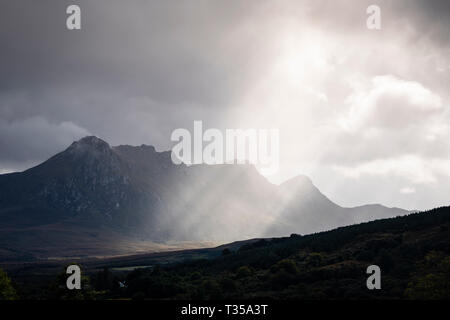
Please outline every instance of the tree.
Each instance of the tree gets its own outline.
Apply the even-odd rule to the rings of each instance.
[[[239,279],[248,277],[252,275],[252,270],[247,266],[240,266],[236,272],[236,275]]]
[[[81,290],[73,289],[75,290],[69,290],[66,283],[68,275],[66,272],[66,268],[64,268],[49,285],[47,289],[47,299],[54,300],[91,300],[95,299],[95,292],[90,284],[90,280],[88,276],[82,274],[81,279]]]
[[[298,271],[298,269],[295,262],[291,259],[284,259],[273,265],[271,269],[274,273],[280,271],[278,270],[283,270],[291,274],[296,274]]]
[[[96,290],[111,290],[117,287],[118,287],[118,280],[114,278],[113,274],[112,273],[109,269],[105,267],[103,270],[99,271],[94,278],[93,282]]]
[[[412,299],[450,299],[450,257],[438,252],[432,251],[426,255],[425,259],[420,263],[417,274],[415,275],[405,291],[405,297]]]
[[[229,248],[226,248],[222,250],[222,256],[224,256],[228,255],[232,253]]]
[[[0,271],[0,300],[13,300],[17,299],[17,295],[15,290],[13,286],[12,285],[11,280],[7,275],[1,268]]]

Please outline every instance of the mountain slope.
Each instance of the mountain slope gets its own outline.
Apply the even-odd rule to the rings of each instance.
[[[307,177],[299,176],[277,186],[270,183],[251,165],[200,165],[190,166],[173,164],[169,152],[157,152],[153,147],[144,145],[138,147],[126,146],[111,147],[104,141],[96,137],[85,137],[43,163],[24,172],[0,175],[0,247],[5,254],[42,256],[73,255],[100,255],[126,253],[137,248],[149,249],[144,242],[191,241],[209,241],[222,242],[266,236],[278,236],[294,233],[310,233],[367,220],[404,214],[405,210],[388,208],[381,206],[367,206],[355,208],[342,208],[331,201],[319,191]],[[133,240],[139,244],[133,248]]]
[[[304,236],[295,235],[283,238],[265,239],[243,245],[237,250],[230,245],[227,252],[223,251],[222,256],[209,259],[190,260],[179,263],[152,268],[134,270],[121,278],[129,285],[125,291],[109,291],[104,298],[118,295],[123,298],[130,298],[137,294],[150,299],[172,299],[187,300],[196,299],[231,300],[254,299],[271,300],[350,299],[414,299],[418,300],[431,299],[450,299],[450,207],[443,207],[406,216],[375,221]],[[367,267],[374,264],[381,268],[381,290],[368,290],[366,285],[368,276]]]
[[[425,212],[338,228],[330,231],[301,236],[293,234],[289,237],[251,240],[231,243],[212,248],[141,254],[101,259],[83,259],[79,261],[83,268],[83,273],[91,279],[96,299],[128,299],[133,298],[195,300],[210,299],[237,300],[246,299],[281,300],[290,299],[351,299],[448,299],[450,295],[450,207],[442,207]],[[33,263],[1,263],[19,289],[21,299],[52,299],[71,298],[57,287],[64,287],[66,278],[56,276],[72,261],[68,259],[55,261],[41,261]],[[381,268],[381,290],[368,290],[366,284],[368,276],[367,267],[374,264]],[[117,281],[128,284],[126,288],[119,288]],[[52,285],[57,277],[61,286]]]

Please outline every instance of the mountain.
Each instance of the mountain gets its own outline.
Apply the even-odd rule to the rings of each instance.
[[[66,149],[39,165],[23,172],[0,175],[0,259],[11,259],[37,257],[123,254],[141,250],[159,250],[183,245],[194,246],[193,242],[213,242],[220,243],[248,238],[278,236],[294,233],[311,233],[359,222],[405,214],[405,210],[374,205],[352,208],[343,208],[332,202],[315,187],[310,179],[304,176],[298,176],[278,186],[270,183],[251,165],[196,165],[190,166],[173,164],[170,151],[157,152],[154,147],[143,145],[136,147],[126,145],[112,147],[106,142],[91,135],[75,142]]]

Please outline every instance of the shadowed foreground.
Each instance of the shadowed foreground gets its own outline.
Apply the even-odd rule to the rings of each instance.
[[[64,287],[66,276],[61,265],[59,277],[55,274],[45,282],[38,282],[39,276],[35,268],[36,276],[16,284],[20,298],[71,299],[233,299],[267,298],[272,299],[450,299],[450,206],[407,216],[375,221],[305,236],[295,235],[285,238],[265,239],[223,246],[213,249],[200,249],[183,256],[177,253],[155,256],[126,257],[81,264],[85,271],[82,290],[69,291]],[[366,286],[366,268],[373,263],[381,267],[381,290],[368,290]],[[33,273],[33,266],[29,265],[27,271]],[[9,274],[15,279],[14,270]]]

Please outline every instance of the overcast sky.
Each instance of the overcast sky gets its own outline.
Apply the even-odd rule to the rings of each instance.
[[[95,135],[112,144],[152,144],[159,150],[171,149],[170,133],[177,128],[193,129],[193,120],[203,120],[204,127],[225,128],[280,128],[280,172],[268,178],[276,184],[297,174],[307,174],[322,192],[340,205],[349,206],[370,203],[421,209],[450,204],[450,94],[450,1],[373,1],[264,0],[118,1],[43,1],[1,0],[0,12],[0,173],[25,169],[44,160],[85,135]],[[66,6],[77,3],[81,8],[82,30],[72,31],[66,29]],[[381,7],[381,30],[368,30],[366,9],[370,3]]]

